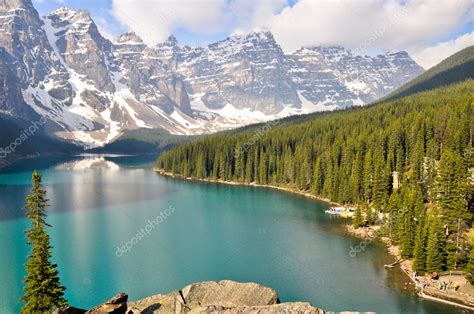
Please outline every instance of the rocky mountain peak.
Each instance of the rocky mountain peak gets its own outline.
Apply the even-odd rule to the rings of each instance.
[[[30,0],[2,0],[0,3],[0,35],[0,47],[3,47],[11,56],[10,61],[21,85],[25,87],[31,84],[35,85],[44,79],[48,73],[50,68],[54,68],[58,71],[59,61],[54,59],[51,47],[48,42],[46,35],[43,29],[44,24],[32,4]]]
[[[280,46],[276,41],[273,35],[270,31],[266,30],[259,30],[248,33],[231,36],[221,41],[208,45],[209,50],[221,50],[225,53],[226,51],[230,53],[237,53],[240,51],[245,50],[249,51],[249,50],[272,49],[277,50],[283,54],[283,52]],[[232,48],[232,52],[227,50],[231,50]]]
[[[132,32],[131,31],[120,35],[114,40],[114,44],[143,44],[143,41],[141,37],[134,32]]]
[[[90,19],[90,15],[89,11],[85,10],[74,9],[68,8],[70,7],[63,6],[47,14],[47,16],[60,16],[64,19],[68,18],[70,19],[74,17],[74,16],[81,15],[88,16]]]
[[[85,10],[73,10],[69,8],[65,7],[61,7],[45,16],[45,20],[46,19],[50,20],[52,25],[55,29],[56,36],[57,34],[63,35],[69,33],[73,33],[76,37],[77,35],[81,36],[87,33],[91,34],[99,40],[103,40],[102,35],[98,31],[97,27],[92,19],[89,11]]]
[[[390,56],[408,57],[409,57],[409,55],[407,51],[400,50],[402,51],[389,51],[385,53],[385,55]]]
[[[171,34],[165,41],[157,44],[154,48],[157,57],[161,59],[165,63],[168,68],[176,69],[177,65],[177,60],[178,56],[183,49],[179,44],[176,38]]]
[[[388,52],[384,55],[386,59],[391,60],[396,60],[406,62],[412,65],[413,66],[417,65],[416,64],[411,58],[408,53],[409,52],[403,51],[391,51],[389,52]]]
[[[34,10],[31,0],[4,0],[0,1],[0,13],[4,13],[10,11],[14,11],[18,9],[33,10]]]
[[[164,45],[173,46],[178,46],[178,41],[174,35],[170,35],[163,43]]]
[[[262,41],[273,42],[277,43],[271,31],[267,29],[256,29],[242,36],[246,38],[246,40],[253,41]]]
[[[71,82],[75,84],[79,80],[88,79],[94,82],[92,85],[99,89],[113,91],[113,85],[109,76],[108,71],[106,58],[110,50],[110,42],[101,35],[89,12],[85,10],[73,10],[66,7],[62,7],[47,15],[44,19],[45,23],[45,28],[49,40],[54,50],[58,53],[63,65],[77,72],[72,74],[76,78]],[[81,78],[78,75],[86,76]]]

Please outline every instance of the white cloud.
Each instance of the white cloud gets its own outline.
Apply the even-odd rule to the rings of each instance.
[[[261,21],[266,21],[283,10],[288,4],[286,0],[265,0],[261,1],[249,0],[237,0],[230,4],[227,10],[232,19],[231,25],[232,29],[232,33],[239,33],[248,32],[266,25]]]
[[[342,0],[335,1],[327,0],[300,0],[292,6],[288,5],[286,0],[190,0],[170,1],[132,0],[113,0],[112,12],[123,24],[140,35],[148,44],[153,45],[161,41],[178,29],[185,29],[193,33],[236,33],[245,32],[261,27],[271,30],[285,51],[290,52],[303,46],[318,45],[340,45],[365,51],[405,50],[417,55],[417,59],[424,67],[436,61],[437,56],[428,57],[430,52],[451,51],[465,44],[471,37],[452,41],[429,48],[441,38],[444,38],[462,25],[474,20],[473,0],[392,0],[378,1],[362,0],[358,1]]]
[[[142,37],[147,44],[153,45],[164,40],[175,30],[179,28],[183,28],[196,33],[213,33],[219,30],[219,26],[225,31],[228,18],[225,13],[226,0],[206,0],[208,1],[196,0],[166,1],[134,0],[113,0],[112,5],[112,11],[116,18],[122,23]]]
[[[423,49],[420,51],[412,53],[412,57],[413,57],[415,61],[427,69],[435,65],[444,59],[448,57],[456,52],[461,50],[469,46],[474,45],[474,30],[473,32],[462,35],[457,38],[453,40],[448,41]]]
[[[370,43],[370,48],[386,50],[393,49],[407,49],[421,45],[428,46],[434,38],[448,33],[460,25],[473,4],[471,0],[461,0],[457,1],[449,0],[408,0],[404,4],[394,0],[386,1],[382,3],[375,1],[354,1],[342,0],[337,2],[325,0],[300,0],[292,7],[288,7],[279,14],[275,15],[270,19],[257,21],[272,30],[275,36],[286,51],[291,51],[305,45],[341,45],[351,47],[357,47],[364,41]],[[473,16],[468,16],[471,20]]]

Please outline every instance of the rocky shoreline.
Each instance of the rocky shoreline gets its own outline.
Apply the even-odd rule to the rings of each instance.
[[[443,291],[431,286],[423,286],[422,281],[430,282],[429,276],[426,275],[417,277],[417,281],[413,276],[412,260],[406,260],[402,258],[398,247],[391,244],[389,238],[377,237],[376,231],[380,226],[375,226],[355,229],[352,225],[347,225],[346,230],[349,234],[362,239],[370,239],[370,241],[379,240],[385,244],[390,255],[391,255],[395,258],[395,262],[390,265],[386,265],[387,268],[400,267],[403,273],[408,277],[415,288],[417,295],[423,298],[464,308],[471,310],[474,310],[474,296],[467,293],[452,291]],[[450,275],[448,280],[460,275]],[[441,279],[445,275],[440,275]],[[465,276],[461,275],[462,279]]]
[[[70,306],[60,309],[56,314],[110,313],[119,314],[132,314],[173,313],[177,314],[212,313],[226,314],[243,313],[261,314],[268,313],[301,313],[332,314],[337,312],[330,312],[317,308],[306,302],[294,302],[280,303],[276,290],[256,283],[241,283],[228,280],[224,280],[217,282],[213,281],[193,283],[180,290],[173,291],[164,295],[158,294],[136,301],[128,302],[128,297],[125,293],[121,293],[109,300],[89,310],[77,308]],[[355,312],[339,312],[347,314]]]

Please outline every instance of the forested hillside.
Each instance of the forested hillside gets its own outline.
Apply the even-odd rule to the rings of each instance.
[[[157,154],[179,144],[187,142],[199,137],[197,136],[174,135],[163,129],[143,129],[131,130],[127,130],[117,139],[112,142],[101,147],[88,150],[92,153],[115,153],[124,154],[153,153]]]
[[[271,126],[260,132],[253,130],[226,136],[207,136],[196,142],[184,144],[164,153],[156,164],[159,169],[188,177],[273,185],[304,191],[342,203],[358,205],[354,221],[356,227],[365,224],[383,224],[382,230],[396,244],[400,245],[402,256],[406,258],[415,257],[414,267],[419,271],[439,271],[466,267],[474,269],[474,258],[469,259],[471,248],[467,234],[471,227],[473,184],[473,137],[474,81],[470,80],[459,84],[368,107],[316,115],[313,119],[296,123]]]
[[[82,151],[80,147],[60,140],[54,139],[44,134],[44,132],[38,120],[36,123],[29,121],[18,119],[14,119],[8,115],[0,114],[0,168],[11,161],[22,157],[43,154],[70,154]]]
[[[470,46],[452,55],[414,79],[403,85],[381,100],[392,100],[419,92],[428,90],[464,81],[467,79],[474,79],[474,46]]]

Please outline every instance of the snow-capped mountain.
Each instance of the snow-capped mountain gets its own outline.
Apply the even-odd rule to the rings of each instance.
[[[313,47],[303,48],[291,54],[285,54],[269,31],[259,31],[231,37],[205,47],[192,48],[179,45],[174,36],[154,47],[148,47],[135,33],[126,33],[111,41],[102,36],[88,12],[61,8],[41,18],[29,0],[5,0],[0,3],[0,112],[24,118],[36,119],[42,116],[47,118],[46,130],[51,134],[90,146],[99,146],[116,139],[125,129],[146,128],[163,128],[174,134],[194,134],[207,133],[296,114],[327,110],[365,104],[386,94],[424,71],[404,52],[389,53],[375,57],[354,55],[351,51],[340,47]]]

